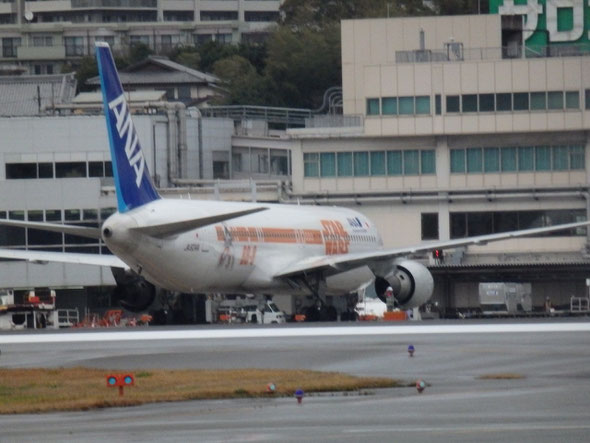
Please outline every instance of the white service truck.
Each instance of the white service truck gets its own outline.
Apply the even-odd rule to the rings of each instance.
[[[252,304],[244,305],[243,309],[245,313],[245,323],[251,323],[266,324],[285,323],[286,320],[285,314],[280,310],[274,302],[270,301],[266,301],[261,304]]]

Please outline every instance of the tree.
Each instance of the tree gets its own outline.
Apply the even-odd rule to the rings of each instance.
[[[79,64],[75,70],[75,75],[77,83],[78,92],[84,91],[88,91],[94,89],[94,87],[90,88],[86,83],[87,80],[98,75],[98,69],[96,59],[92,56],[86,56],[81,59]]]
[[[198,51],[200,56],[200,70],[204,72],[212,72],[214,63],[220,60],[237,54],[237,47],[234,45],[230,45],[214,41],[210,41],[198,47]]]
[[[256,68],[245,58],[239,55],[234,55],[217,61],[213,66],[213,73],[225,81],[228,91],[226,98],[222,100],[220,104],[229,105],[262,105],[266,104],[265,87],[265,80],[261,75],[257,73]]]
[[[331,86],[339,86],[341,82],[340,53],[340,38],[339,25],[327,25],[320,31],[309,28],[294,31],[287,27],[281,27],[271,34],[267,43],[268,47],[268,55],[265,73],[267,80],[267,85],[272,92],[273,105],[293,107],[314,108],[321,106],[324,91]]]
[[[470,14],[487,13],[489,12],[488,1],[484,0],[433,0],[436,12],[439,15],[451,15]]]
[[[128,63],[133,65],[142,61],[148,58],[154,52],[146,44],[142,43],[137,43],[131,45],[128,58]]]
[[[405,16],[428,15],[434,12],[421,0],[366,0],[362,1],[354,0],[286,0],[280,8],[283,16],[282,24],[291,26],[320,28],[327,24],[339,23],[342,19],[350,19]]]
[[[170,55],[171,60],[182,65],[196,70],[200,70],[200,55],[198,51],[195,47],[179,47],[173,51]]]

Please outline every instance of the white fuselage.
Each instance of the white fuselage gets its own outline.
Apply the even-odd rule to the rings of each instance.
[[[161,199],[125,213],[115,213],[102,226],[111,230],[112,235],[104,240],[112,251],[134,270],[156,285],[170,290],[193,293],[232,292],[256,292],[291,293],[304,292],[272,276],[307,258],[350,253],[375,251],[382,248],[382,241],[373,223],[360,213],[346,208],[181,200]],[[245,210],[256,207],[269,208],[257,213],[210,225],[174,236],[159,238],[142,234],[129,228],[166,223],[204,217],[222,212]],[[346,292],[354,291],[367,280],[367,273],[359,273],[361,281],[351,279]],[[343,293],[341,284],[337,292]]]

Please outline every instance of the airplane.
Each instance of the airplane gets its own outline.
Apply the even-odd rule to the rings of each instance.
[[[103,240],[114,255],[0,249],[0,257],[44,263],[49,261],[95,265],[110,267],[124,294],[121,304],[126,308],[139,311],[148,307],[154,298],[154,286],[184,293],[235,293],[311,295],[317,298],[319,307],[325,306],[326,296],[350,294],[371,284],[383,302],[386,289],[392,286],[397,304],[401,309],[417,307],[428,301],[433,293],[434,281],[427,267],[410,256],[449,248],[453,248],[588,226],[588,221],[459,239],[438,241],[401,248],[385,248],[374,223],[361,213],[347,208],[295,205],[163,199],[153,184],[109,46],[105,41],[95,43],[117,199],[117,211],[98,228],[1,219],[2,225],[41,229]]]

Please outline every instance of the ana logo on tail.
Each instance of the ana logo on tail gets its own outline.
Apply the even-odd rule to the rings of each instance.
[[[131,117],[123,93],[107,104],[116,117],[116,126],[118,133],[120,139],[125,139],[125,153],[130,165],[135,172],[136,178],[135,182],[137,187],[140,188],[145,166],[145,161],[142,150],[138,146],[138,137],[133,125]]]

